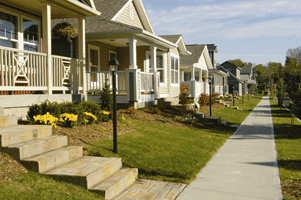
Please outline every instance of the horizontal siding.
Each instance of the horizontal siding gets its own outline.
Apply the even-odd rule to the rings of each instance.
[[[170,97],[178,97],[180,93],[180,86],[179,85],[177,86],[172,86],[170,89]]]
[[[126,24],[143,29],[144,29],[144,28],[139,17],[136,9],[133,3],[132,3],[128,5],[123,11],[116,19],[117,22],[120,22]],[[132,20],[130,17],[130,8],[131,4],[133,6],[134,10],[133,14],[134,18]]]

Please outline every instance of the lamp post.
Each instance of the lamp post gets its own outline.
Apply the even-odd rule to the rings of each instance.
[[[116,106],[116,78],[115,73],[118,69],[118,65],[120,65],[118,61],[114,58],[112,58],[109,62],[108,64],[112,73],[113,91],[113,152],[116,153],[117,153],[117,123]]]
[[[210,75],[208,76],[208,80],[210,87],[209,91],[210,93],[210,116],[212,116],[212,109],[211,106],[212,108],[211,103],[211,99],[212,85],[212,81],[213,77]]]

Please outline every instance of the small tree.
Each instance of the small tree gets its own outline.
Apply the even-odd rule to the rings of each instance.
[[[280,78],[279,82],[277,86],[278,93],[277,94],[278,102],[278,106],[281,107],[282,107],[283,104],[284,94],[285,96],[284,91],[284,82],[283,78]]]
[[[102,91],[100,99],[101,101],[101,109],[103,110],[110,111],[111,113],[113,106],[113,99],[112,90],[111,92],[109,84],[105,83],[103,90],[103,93]]]

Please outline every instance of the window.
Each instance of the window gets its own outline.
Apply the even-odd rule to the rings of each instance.
[[[184,81],[190,81],[191,79],[191,72],[187,71],[184,71]]]
[[[0,13],[0,45],[3,46],[12,48],[16,48],[17,47],[18,33],[18,18],[17,16],[2,12],[1,10]]]
[[[38,22],[36,22],[23,18],[23,36],[24,50],[34,51],[38,51],[39,39],[39,26]]]
[[[117,59],[117,53],[113,51],[109,51],[109,60],[111,60],[113,58]]]
[[[23,17],[22,15],[17,15],[17,14],[0,11],[0,46],[3,46],[13,48],[18,48],[22,50],[24,50],[35,51],[35,52],[39,51],[40,42],[40,22],[37,20],[28,19],[27,17]],[[20,28],[18,25],[19,23],[21,26]],[[20,37],[17,37],[19,33]]]
[[[166,58],[166,54],[162,52],[157,52],[156,61],[157,72],[161,73],[160,74],[160,83],[165,84],[166,82],[166,64],[167,66]],[[151,53],[149,52],[147,52],[146,59],[147,57],[146,64],[144,71],[147,72],[152,72],[151,59]]]
[[[178,76],[179,78],[179,65],[178,67],[179,63],[178,58],[172,56],[171,59],[171,83],[177,84],[178,82],[179,84]]]
[[[165,81],[164,65],[163,64],[163,55],[159,55],[158,57],[157,55],[157,72],[160,72],[160,83],[164,83]]]

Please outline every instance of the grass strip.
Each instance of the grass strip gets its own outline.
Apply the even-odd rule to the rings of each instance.
[[[242,109],[243,109],[243,111],[230,108],[225,108],[221,110],[215,110],[212,112],[213,116],[217,116],[221,117],[221,120],[226,120],[231,124],[235,124],[240,125],[246,118],[261,100],[263,96],[264,95],[258,94],[255,96],[251,96],[249,97],[249,101],[244,101],[244,103],[243,103],[239,100],[235,101],[241,103],[235,103],[235,106],[237,106]]]
[[[301,194],[300,190],[301,184],[301,123],[295,118],[293,118],[293,125],[291,125],[291,115],[289,111],[284,108],[280,108],[277,106],[278,102],[270,99],[274,126],[275,138],[276,146],[278,157],[278,161],[280,176],[282,184],[283,197],[287,200],[296,199],[301,199]],[[294,193],[292,186],[293,187],[297,187]],[[286,188],[290,186],[291,184],[290,188]]]
[[[16,199],[21,200],[25,199],[36,200],[41,200],[39,199],[48,200],[58,199],[71,200],[83,200],[81,199],[90,200],[94,200],[98,199],[103,200],[105,199],[99,195],[95,193],[89,192],[88,190],[70,183],[63,182],[54,180],[46,176],[38,174],[33,172],[26,173],[18,174],[16,179],[4,184],[4,183],[0,182],[0,199],[7,200]]]

